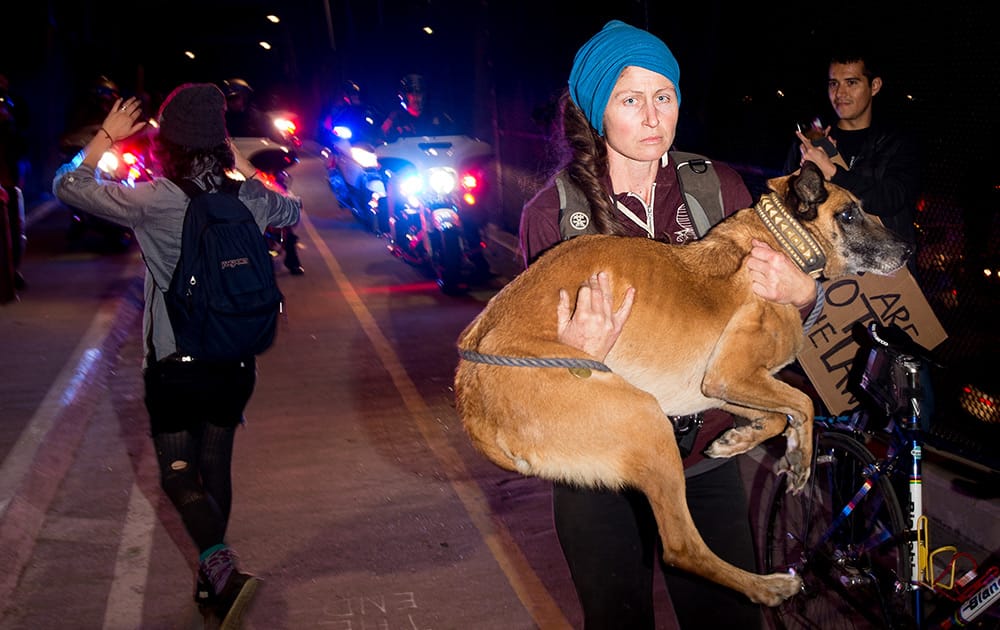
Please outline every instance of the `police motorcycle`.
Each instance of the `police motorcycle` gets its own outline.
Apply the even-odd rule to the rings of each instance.
[[[346,81],[341,88],[341,101],[322,119],[319,131],[319,138],[324,147],[329,184],[340,205],[351,212],[366,229],[380,235],[388,233],[389,228],[385,202],[386,192],[384,177],[374,149],[381,141],[381,133],[379,127],[382,117],[376,110],[361,103],[360,87],[354,81]]]
[[[245,80],[238,78],[223,81],[223,90],[227,98],[227,121],[232,143],[258,171],[258,175],[267,185],[283,191],[290,190],[292,177],[287,170],[299,162],[297,147],[301,146],[295,114],[287,110],[262,112],[249,105],[253,90]],[[302,275],[304,271],[300,264],[297,248],[298,237],[290,227],[280,228],[268,227],[264,234],[272,256],[277,258],[284,254],[284,265],[292,275]]]
[[[410,264],[429,268],[433,273],[442,292],[449,295],[461,293],[473,283],[489,275],[489,265],[485,257],[480,227],[486,219],[480,207],[484,198],[487,167],[494,153],[488,143],[466,135],[405,136],[377,147],[375,152],[383,171],[387,188],[390,252]]]
[[[283,191],[289,191],[293,179],[287,170],[300,161],[297,152],[286,145],[265,137],[232,137],[231,142],[258,171],[257,177],[261,178],[267,186]],[[268,227],[264,233],[271,255],[276,258],[285,253],[285,265],[293,275],[301,275],[295,271],[301,269],[296,249],[297,237],[289,229]]]
[[[155,129],[153,121],[149,121],[144,129],[124,140],[117,142],[103,153],[94,174],[98,179],[134,186],[136,182],[153,180],[152,161],[150,155],[151,135]],[[105,76],[99,76],[88,89],[83,122],[62,135],[59,140],[59,149],[64,162],[82,159],[81,151],[99,131],[104,117],[121,94],[116,84]],[[118,252],[128,250],[135,237],[128,228],[92,215],[78,208],[70,207],[70,220],[66,235],[71,245],[80,245],[90,236],[96,234],[100,239],[104,250]]]

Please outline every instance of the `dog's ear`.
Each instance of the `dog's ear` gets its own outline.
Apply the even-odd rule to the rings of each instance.
[[[789,178],[784,200],[786,207],[792,209],[801,220],[812,220],[818,215],[818,206],[824,202],[828,196],[824,177],[818,166],[809,161],[804,161],[800,169]]]

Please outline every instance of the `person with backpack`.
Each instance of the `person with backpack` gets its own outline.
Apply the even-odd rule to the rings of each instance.
[[[237,628],[260,580],[238,566],[236,553],[225,543],[232,501],[231,464],[236,428],[244,423],[243,412],[256,384],[255,356],[273,341],[280,295],[274,283],[274,271],[262,234],[267,225],[286,226],[298,222],[302,203],[297,197],[267,188],[257,179],[254,167],[232,147],[226,130],[224,94],[214,84],[182,84],[167,96],[158,113],[159,131],[153,140],[153,154],[163,175],[133,187],[95,179],[95,168],[102,153],[117,142],[143,129],[139,100],[118,98],[95,136],[71,162],[57,169],[52,190],[61,201],[132,229],[146,264],[143,325],[145,401],[163,487],[199,552],[194,599],[206,616],[215,616],[224,628]],[[236,322],[222,312],[210,315],[208,305],[219,303],[236,310]],[[208,219],[201,212],[216,218],[201,236],[192,231]],[[236,299],[226,293],[233,288],[241,289]]]
[[[752,205],[751,195],[735,170],[717,161],[704,171],[715,173],[709,187],[680,177],[676,154],[672,153],[681,98],[678,63],[665,43],[648,32],[613,19],[578,50],[561,102],[561,137],[556,140],[564,158],[552,179],[523,207],[519,231],[526,266],[561,241],[584,232],[654,239],[678,245],[700,237],[694,202],[706,210],[720,199],[725,216]],[[599,490],[558,483],[552,487],[555,529],[580,601],[586,628],[655,628],[653,593],[654,568],[660,564],[680,628],[760,628],[761,610],[740,593],[663,565],[656,524],[646,497],[634,490]],[[691,447],[684,460],[688,506],[698,529],[708,546],[719,556],[745,570],[756,569],[746,494],[736,459],[706,459],[703,448],[734,424],[734,417],[718,409],[694,417],[672,418],[680,447]],[[599,272],[579,289],[575,302],[563,291],[556,314],[560,340],[602,361],[613,346],[635,301],[644,299],[629,286],[620,305],[612,303],[612,279]],[[816,283],[783,254],[760,243],[745,264],[757,294],[766,299],[798,306],[804,318],[815,317],[821,304]],[[682,276],[663,281],[685,282]]]

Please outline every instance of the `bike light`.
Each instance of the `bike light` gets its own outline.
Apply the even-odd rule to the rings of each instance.
[[[431,168],[428,173],[428,182],[431,188],[435,193],[443,195],[451,193],[455,188],[458,182],[456,173],[450,168]]]
[[[333,126],[333,131],[334,135],[342,139],[349,140],[352,138],[353,134],[349,127],[340,125]]]
[[[351,147],[350,152],[351,156],[354,161],[364,168],[374,168],[378,166],[378,160],[376,154],[370,151],[356,147]]]

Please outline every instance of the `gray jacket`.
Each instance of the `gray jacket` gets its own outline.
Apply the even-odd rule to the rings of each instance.
[[[157,357],[166,357],[177,350],[163,297],[180,256],[182,225],[189,197],[169,179],[157,178],[150,182],[141,182],[132,187],[123,184],[96,180],[93,169],[82,165],[75,169],[71,163],[63,166],[57,171],[53,183],[53,193],[64,203],[129,228],[133,231],[146,263],[144,290],[143,339],[152,339]],[[239,197],[251,211],[262,234],[268,226],[283,227],[298,223],[302,201],[293,195],[285,195],[268,189],[259,180],[250,179],[241,188]]]

